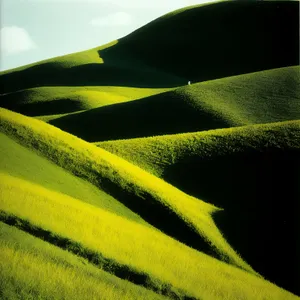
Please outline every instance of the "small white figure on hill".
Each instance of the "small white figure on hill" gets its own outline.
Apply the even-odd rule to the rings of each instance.
[[[188,81],[188,85],[191,85],[191,81]]]

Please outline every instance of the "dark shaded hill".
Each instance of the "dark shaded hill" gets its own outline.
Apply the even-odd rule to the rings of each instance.
[[[299,232],[300,166],[300,149],[276,149],[276,147],[270,147],[263,150],[249,150],[235,153],[234,151],[228,155],[204,159],[195,157],[186,159],[166,169],[163,176],[164,179],[187,193],[224,208],[224,211],[215,214],[214,219],[217,225],[221,230],[226,239],[245,259],[250,265],[267,279],[296,294],[300,295],[300,291],[298,282],[300,266],[299,250]]]
[[[300,210],[300,121],[287,122],[259,125],[192,133],[146,138],[98,143],[97,145],[142,167],[189,194],[224,209],[214,214],[214,220],[226,239],[245,259],[255,270],[278,285],[299,295],[300,291],[298,282],[300,266],[299,214]]]
[[[182,9],[162,17],[139,29],[121,40],[115,47],[101,51],[101,56],[108,59],[127,53],[149,65],[181,77],[197,82],[280,67],[299,64],[299,1],[225,1],[222,2]]]
[[[71,115],[64,116],[51,121],[51,124],[86,140],[94,142],[107,140],[143,137],[176,133],[190,132],[235,126],[300,119],[300,68],[296,66],[265,71],[226,78],[187,86],[139,100],[102,107]]]
[[[215,116],[200,105],[198,109],[193,106],[189,100],[171,91],[139,100],[107,106],[90,110],[74,115],[68,115],[50,121],[49,123],[61,129],[91,142],[109,140],[149,136],[180,132],[185,132],[209,129],[214,128],[230,127],[231,124],[219,117]]]
[[[186,79],[181,79],[171,75],[146,67],[135,68],[129,65],[135,65],[135,61],[130,61],[128,67],[110,65],[109,62],[105,63],[93,63],[85,64],[69,67],[63,67],[54,62],[37,65],[21,71],[16,71],[8,74],[0,75],[0,93],[6,93],[34,87],[51,86],[122,86],[147,87],[154,87],[158,88],[167,87],[174,87],[182,85],[186,83]],[[76,60],[76,56],[73,58]]]
[[[146,87],[172,87],[185,84],[189,79],[196,82],[269,69],[299,64],[299,3],[295,1],[225,1],[183,9],[161,17],[114,43],[87,51],[57,58],[10,71],[2,72],[0,93],[5,93],[22,89],[42,86],[85,85],[120,85]]]

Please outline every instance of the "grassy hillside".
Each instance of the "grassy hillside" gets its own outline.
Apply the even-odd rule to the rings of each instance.
[[[2,133],[0,133],[0,154],[1,158],[0,163],[0,172],[9,174],[16,177],[35,183],[44,187],[44,188],[64,194],[112,212],[140,223],[147,224],[139,216],[135,214],[125,206],[115,199],[88,182],[72,175],[72,174],[41,156],[40,156],[26,148]]]
[[[300,292],[298,282],[300,262],[298,221],[300,189],[300,121],[291,121],[270,124],[215,130],[204,132],[180,134],[157,137],[96,143],[98,146],[126,159],[160,177],[187,193],[224,209],[214,215],[214,219],[226,238],[253,267],[267,278],[296,293]]]
[[[1,131],[14,137],[28,147],[35,149],[40,153],[71,172],[77,176],[87,180],[120,201],[151,224],[171,236],[188,245],[252,272],[252,268],[240,258],[224,239],[212,220],[211,215],[218,210],[213,206],[185,194],[152,175],[120,158],[66,133],[41,121],[32,119],[1,108],[1,118],[0,123]]]
[[[0,94],[14,92],[25,89],[37,87],[76,86],[117,86],[147,88],[156,88],[175,87],[185,84],[186,80],[152,67],[149,67],[135,59],[127,55],[123,62],[119,62],[118,55],[112,60],[102,59],[101,51],[107,47],[112,47],[119,41],[116,41],[109,44],[82,52],[67,55],[51,59],[19,68],[6,71],[0,73],[1,78]]]
[[[96,145],[129,161],[155,175],[161,178],[164,177],[165,170],[187,158],[192,157],[197,157],[205,159],[219,155],[226,155],[231,152],[254,151],[263,151],[271,148],[276,149],[298,148],[300,144],[299,137],[299,120],[289,121],[254,125],[197,132],[141,138],[107,141],[93,143]]]
[[[299,300],[300,288],[297,280],[300,276],[299,202],[300,196],[300,112],[299,1],[220,1],[213,3],[193,6],[174,11],[155,20],[124,37],[100,47],[46,60],[0,73],[0,299],[152,299],[199,300]]]
[[[6,300],[19,299],[99,299],[99,295],[102,299],[167,299],[162,296],[124,280],[118,278],[93,266],[83,259],[59,248],[49,244],[24,232],[0,222],[0,265],[1,279],[0,283],[1,299]]]
[[[0,94],[27,88],[42,86],[114,85],[148,87],[172,87],[186,84],[188,80],[197,81],[202,81],[263,70],[299,64],[299,47],[298,43],[299,31],[299,3],[295,1],[226,1],[217,3],[197,6],[177,11],[160,18],[152,22],[123,38],[105,46],[35,64],[25,67],[2,73]]]
[[[300,66],[295,66],[242,75],[190,85],[135,101],[101,107],[77,114],[57,118],[49,123],[91,142],[116,139],[120,139],[196,131],[244,125],[264,123],[296,119],[300,119]]]
[[[80,256],[87,259],[95,265],[135,283],[164,294],[171,298],[194,299],[234,299],[241,297],[248,299],[292,299],[297,298],[260,278],[221,262],[181,244],[158,231],[131,221],[61,194],[51,192],[42,187],[1,173],[1,220],[31,233]],[[43,249],[36,245],[38,249],[33,249],[32,253],[22,253],[22,248],[17,250],[17,254],[8,256],[6,251],[2,254],[16,262],[20,262],[19,269],[31,262],[30,268],[34,270],[41,261],[41,253]],[[66,279],[68,268],[56,268],[59,274],[51,280],[72,284],[71,280]],[[47,265],[45,272],[51,268],[52,255],[43,264]],[[80,268],[80,272],[85,282],[90,278],[84,274],[84,268]],[[18,273],[17,278],[24,282],[24,271]],[[68,256],[63,258],[63,264],[69,267]],[[33,278],[29,276],[26,281],[34,280],[35,272],[33,272]],[[101,279],[101,272],[95,279]],[[89,284],[95,288],[94,281]],[[41,285],[41,291],[47,287]],[[12,273],[16,273],[14,266]],[[61,296],[62,290],[57,293]],[[128,289],[129,296],[132,291]],[[88,264],[86,268],[92,268]],[[6,261],[6,265],[11,261]]]
[[[0,106],[29,116],[43,116],[48,115],[64,114],[78,111],[82,111],[107,105],[134,100],[167,91],[169,89],[150,89],[123,87],[104,86],[102,87],[79,86],[75,87],[44,87],[27,89],[2,95],[0,101]]]

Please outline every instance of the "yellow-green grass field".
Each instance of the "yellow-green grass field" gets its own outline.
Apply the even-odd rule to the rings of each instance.
[[[0,171],[3,173],[9,174],[42,186],[50,190],[64,194],[112,212],[114,213],[139,222],[145,223],[139,216],[135,214],[120,202],[96,187],[87,181],[75,176],[71,173],[50,161],[18,143],[2,133],[0,133],[0,154],[1,158],[0,163]]]
[[[300,171],[300,121],[281,122],[207,131],[128,140],[121,140],[98,143],[97,145],[137,165],[170,183],[188,194],[224,209],[213,216],[215,222],[227,240],[254,269],[279,285],[295,292],[300,292],[296,274],[299,268],[295,260],[299,259],[299,236],[298,227]]]
[[[5,300],[18,299],[98,299],[126,299],[130,300],[135,299],[166,299],[164,297],[139,286],[133,284],[126,280],[120,279],[90,264],[84,259],[81,258],[41,240],[13,227],[0,222],[0,265],[1,279],[0,283],[1,299]]]
[[[300,300],[299,277],[300,121],[299,12],[299,1],[222,1],[188,7],[166,14],[122,38],[89,50],[53,58],[0,73],[0,299],[129,299],[220,300]]]
[[[120,103],[145,97],[164,92],[170,89],[155,89],[109,86],[98,87],[88,86],[66,87],[54,86],[56,87],[41,87],[22,90],[6,94],[1,96],[0,101],[1,107],[3,107],[30,116],[40,116],[48,120],[57,117],[54,115],[64,114],[86,110],[112,104]]]
[[[45,123],[1,108],[0,128],[2,132],[18,139],[21,143],[47,157],[59,165],[102,189],[123,203],[138,214],[145,220],[172,236],[198,249],[211,253],[224,260],[248,270],[252,271],[251,267],[240,258],[226,241],[212,220],[211,215],[219,209],[202,201],[185,194],[162,180],[116,156],[106,151],[73,136]],[[170,222],[165,222],[167,217]]]
[[[183,296],[191,296],[197,299],[236,299],[240,297],[247,299],[286,299],[296,299],[296,297],[254,275],[250,274],[183,245],[156,230],[121,217],[62,194],[50,191],[42,187],[8,175],[1,174],[1,211],[5,213],[27,221],[27,227],[35,226],[41,229],[48,230],[60,237],[65,237],[72,241],[76,241],[81,248],[94,251],[113,263],[128,266],[130,271],[146,273],[149,287],[162,285],[169,287],[167,291]],[[33,266],[40,260],[33,255]],[[61,278],[65,283],[67,278]],[[25,263],[28,258],[25,254]]]
[[[86,140],[92,142],[150,136],[197,131],[238,126],[300,119],[300,66],[294,66],[247,74],[189,85],[175,89],[171,91],[133,101],[106,106],[71,115],[64,116],[51,121],[51,124]]]

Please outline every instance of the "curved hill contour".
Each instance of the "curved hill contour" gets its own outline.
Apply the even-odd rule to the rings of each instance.
[[[298,276],[300,257],[298,240],[299,234],[298,217],[300,192],[299,188],[300,168],[300,121],[293,121],[215,130],[205,132],[189,133],[156,137],[104,142],[97,145],[151,172],[187,193],[219,207],[224,208],[224,212],[219,212],[214,215],[214,219],[226,238],[254,269],[270,280],[287,289],[299,294]]]
[[[190,132],[236,126],[300,119],[300,66],[295,66],[242,75],[194,84],[156,95],[134,101],[97,108],[73,115],[65,116],[50,121],[51,124],[86,140],[92,142],[178,133]]]
[[[222,1],[183,8],[160,17],[122,38],[89,50],[53,58],[0,73],[0,298],[9,299],[122,299],[223,300],[299,300],[300,256],[299,230],[300,168],[300,77],[299,54],[299,1],[244,1]]]
[[[10,93],[1,96],[0,101],[0,106],[29,116],[52,117],[56,115],[65,114],[82,111],[107,105],[125,102],[134,100],[152,95],[158,94],[170,90],[168,89],[158,89],[136,88],[127,87],[107,86],[98,87],[96,86],[81,86],[69,87],[65,86],[63,87],[47,87],[31,88]]]
[[[146,87],[168,87],[186,84],[188,80],[197,82],[269,69],[289,66],[299,64],[299,2],[295,1],[225,1],[211,4],[196,6],[173,12],[155,20],[118,41],[94,49],[49,60],[17,69],[2,72],[0,94],[27,88],[42,86],[85,85],[116,85]]]

